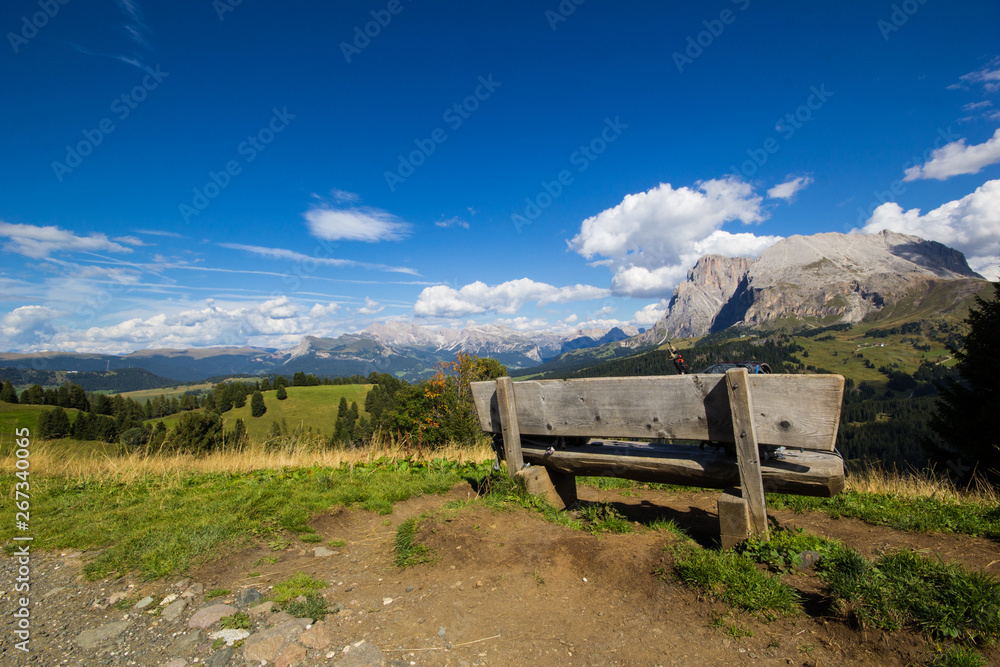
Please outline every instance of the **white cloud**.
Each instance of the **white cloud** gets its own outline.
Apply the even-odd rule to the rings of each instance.
[[[569,243],[571,248],[589,260],[599,255],[609,259],[597,261],[607,264],[615,273],[611,283],[616,294],[641,297],[665,297],[684,276],[687,270],[701,255],[711,252],[732,256],[753,255],[777,241],[780,237],[759,237],[751,233],[733,234],[720,229],[725,223],[738,220],[746,224],[764,221],[765,215],[761,209],[762,198],[754,193],[750,185],[734,177],[699,182],[693,187],[674,188],[669,184],[662,184],[648,191],[626,196],[621,203],[583,221],[579,233]]]
[[[306,267],[313,264],[343,267],[357,267],[390,272],[404,273],[411,275],[420,275],[416,270],[405,267],[399,267],[361,262],[337,258],[318,256],[312,256],[286,249],[265,247],[231,243],[218,243],[220,247],[243,251],[275,259],[282,259],[298,263]]]
[[[55,318],[65,314],[44,306],[30,305],[20,307],[4,315],[0,320],[0,332],[9,349],[24,345],[30,345],[49,338],[56,332],[51,322]]]
[[[864,233],[877,233],[884,229],[909,234],[936,241],[957,249],[964,253],[972,268],[993,281],[1000,277],[1000,180],[992,180],[985,183],[970,194],[958,200],[951,201],[923,215],[917,208],[904,211],[896,202],[884,203],[874,211],[872,216],[860,231]]]
[[[978,173],[982,168],[1000,161],[1000,129],[997,129],[992,137],[982,144],[967,146],[963,138],[934,150],[929,161],[922,166],[914,166],[905,171],[904,181],[911,181],[919,179],[932,179],[943,180],[956,175]]]
[[[366,315],[373,315],[383,311],[386,307],[378,305],[379,303],[366,296],[365,299],[365,305],[357,309],[358,313]]]
[[[257,303],[220,305],[211,299],[206,300],[203,306],[145,316],[133,317],[112,325],[85,329],[53,331],[51,327],[41,330],[36,325],[37,337],[22,336],[17,347],[29,350],[53,349],[118,354],[140,349],[254,345],[270,347],[294,346],[304,335],[326,336],[337,335],[343,331],[346,322],[329,318],[341,308],[336,304],[316,304],[307,309],[295,304],[285,295]],[[42,322],[59,314],[52,311],[45,313],[25,313]],[[6,320],[24,309],[17,309],[3,319],[6,328]]]
[[[610,295],[609,290],[592,286],[578,284],[573,286],[559,287],[523,278],[491,286],[479,281],[464,286],[459,290],[443,285],[428,287],[421,291],[414,306],[414,314],[423,317],[460,317],[472,314],[490,312],[511,315],[516,313],[528,302],[536,302],[538,306],[556,303],[604,298]]]
[[[331,195],[338,203],[357,203],[361,201],[361,198],[358,194],[335,188],[330,190]]]
[[[669,302],[665,299],[661,299],[660,301],[649,304],[634,314],[633,319],[634,323],[639,326],[652,326],[666,315]]]
[[[447,228],[455,226],[461,227],[468,230],[470,226],[468,222],[456,216],[451,218],[441,220],[434,223],[437,227]]]
[[[981,84],[986,92],[995,92],[1000,90],[1000,56],[992,59],[989,63],[979,70],[960,76],[960,80],[966,84]],[[954,84],[948,88],[958,88],[963,87],[961,84]]]
[[[789,200],[798,192],[813,183],[813,178],[806,176],[795,178],[774,186],[767,191],[768,198],[775,198]]]
[[[133,251],[121,244],[142,244],[135,239],[128,237],[112,241],[103,233],[92,233],[87,236],[81,236],[55,226],[39,226],[23,224],[13,224],[0,222],[0,236],[10,239],[3,246],[4,250],[36,259],[44,258],[55,252],[96,252],[101,251],[123,253],[129,253]]]
[[[387,212],[376,208],[364,207],[337,209],[322,205],[311,209],[304,214],[311,234],[315,237],[331,241],[342,240],[373,242],[399,240],[409,235],[410,225]]]

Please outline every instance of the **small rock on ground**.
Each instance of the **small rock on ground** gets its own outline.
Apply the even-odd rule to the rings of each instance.
[[[93,648],[102,642],[116,637],[124,631],[130,623],[127,621],[119,621],[117,622],[109,623],[99,627],[86,630],[80,633],[76,640],[77,644],[83,648],[88,649]]]
[[[223,604],[215,604],[197,611],[189,620],[188,626],[192,628],[207,628],[216,623],[222,618],[236,613],[237,609],[229,605]]]

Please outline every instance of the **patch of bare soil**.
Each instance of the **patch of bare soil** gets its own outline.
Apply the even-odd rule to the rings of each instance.
[[[185,575],[209,589],[232,589],[230,596],[209,602],[195,597],[186,613],[173,622],[132,612],[131,625],[116,639],[85,650],[73,641],[86,628],[103,627],[123,616],[106,603],[113,592],[127,592],[130,598],[179,590],[174,581],[143,583],[128,578],[84,583],[73,560],[50,554],[34,573],[38,600],[32,664],[117,665],[213,664],[248,665],[239,649],[225,656],[200,634],[185,644],[188,613],[212,603],[233,602],[240,590],[253,587],[266,595],[269,586],[301,571],[330,583],[324,595],[343,609],[323,622],[330,641],[322,650],[301,650],[297,661],[277,659],[280,665],[347,664],[343,649],[364,640],[382,651],[382,662],[357,664],[433,665],[924,665],[933,649],[923,637],[907,632],[863,631],[827,614],[821,588],[812,574],[789,575],[787,581],[802,591],[809,612],[769,622],[703,598],[668,575],[657,574],[671,563],[663,547],[674,539],[671,535],[638,527],[632,534],[596,536],[551,524],[529,510],[495,511],[476,503],[442,510],[447,501],[474,498],[473,490],[461,485],[445,496],[425,496],[401,503],[387,517],[355,509],[333,509],[312,519],[323,543],[309,544],[293,538],[291,547],[280,552],[264,545],[236,552]],[[906,533],[814,513],[800,515],[775,511],[780,522],[839,539],[868,554],[908,547],[996,574],[996,544],[971,538]],[[669,517],[707,544],[717,535],[716,494],[651,491],[602,491],[580,486],[582,500],[611,502],[633,522]],[[394,565],[393,542],[400,521],[425,514],[417,539],[435,553],[435,561],[402,570]],[[9,644],[0,649],[5,665],[6,659],[14,654]],[[1000,652],[993,648],[986,658],[1000,664]],[[329,540],[344,540],[343,547],[328,547]],[[317,556],[317,546],[335,552]]]

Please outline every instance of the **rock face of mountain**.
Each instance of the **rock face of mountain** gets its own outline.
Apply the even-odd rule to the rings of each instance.
[[[785,320],[807,323],[856,323],[890,305],[906,301],[918,303],[942,282],[955,281],[956,296],[969,296],[982,286],[982,278],[970,269],[962,253],[936,242],[884,230],[872,235],[830,233],[789,237],[768,248],[755,261],[744,258],[728,259],[710,255],[702,258],[689,272],[687,281],[675,288],[668,313],[650,332],[660,336],[683,337],[702,335],[738,324],[755,326],[770,325]]]

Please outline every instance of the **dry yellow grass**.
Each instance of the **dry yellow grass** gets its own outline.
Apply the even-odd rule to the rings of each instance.
[[[74,479],[126,483],[146,477],[178,477],[188,473],[250,472],[256,470],[320,466],[331,467],[369,463],[382,458],[390,460],[428,461],[439,458],[461,462],[471,461],[480,462],[493,458],[494,454],[487,444],[461,445],[453,443],[434,449],[418,449],[384,439],[365,449],[334,449],[324,446],[322,438],[297,437],[276,446],[254,440],[240,450],[218,451],[207,455],[175,454],[146,455],[137,453],[110,454],[104,453],[68,454],[56,442],[40,441],[33,443],[30,460],[31,474]],[[15,461],[12,453],[2,460],[3,469],[13,470]]]
[[[904,498],[931,498],[944,501],[991,505],[1000,504],[1000,492],[984,482],[977,480],[967,488],[957,487],[949,481],[947,477],[931,473],[925,474],[907,474],[876,468],[870,468],[851,474],[847,481],[847,489],[859,493],[883,494]]]

